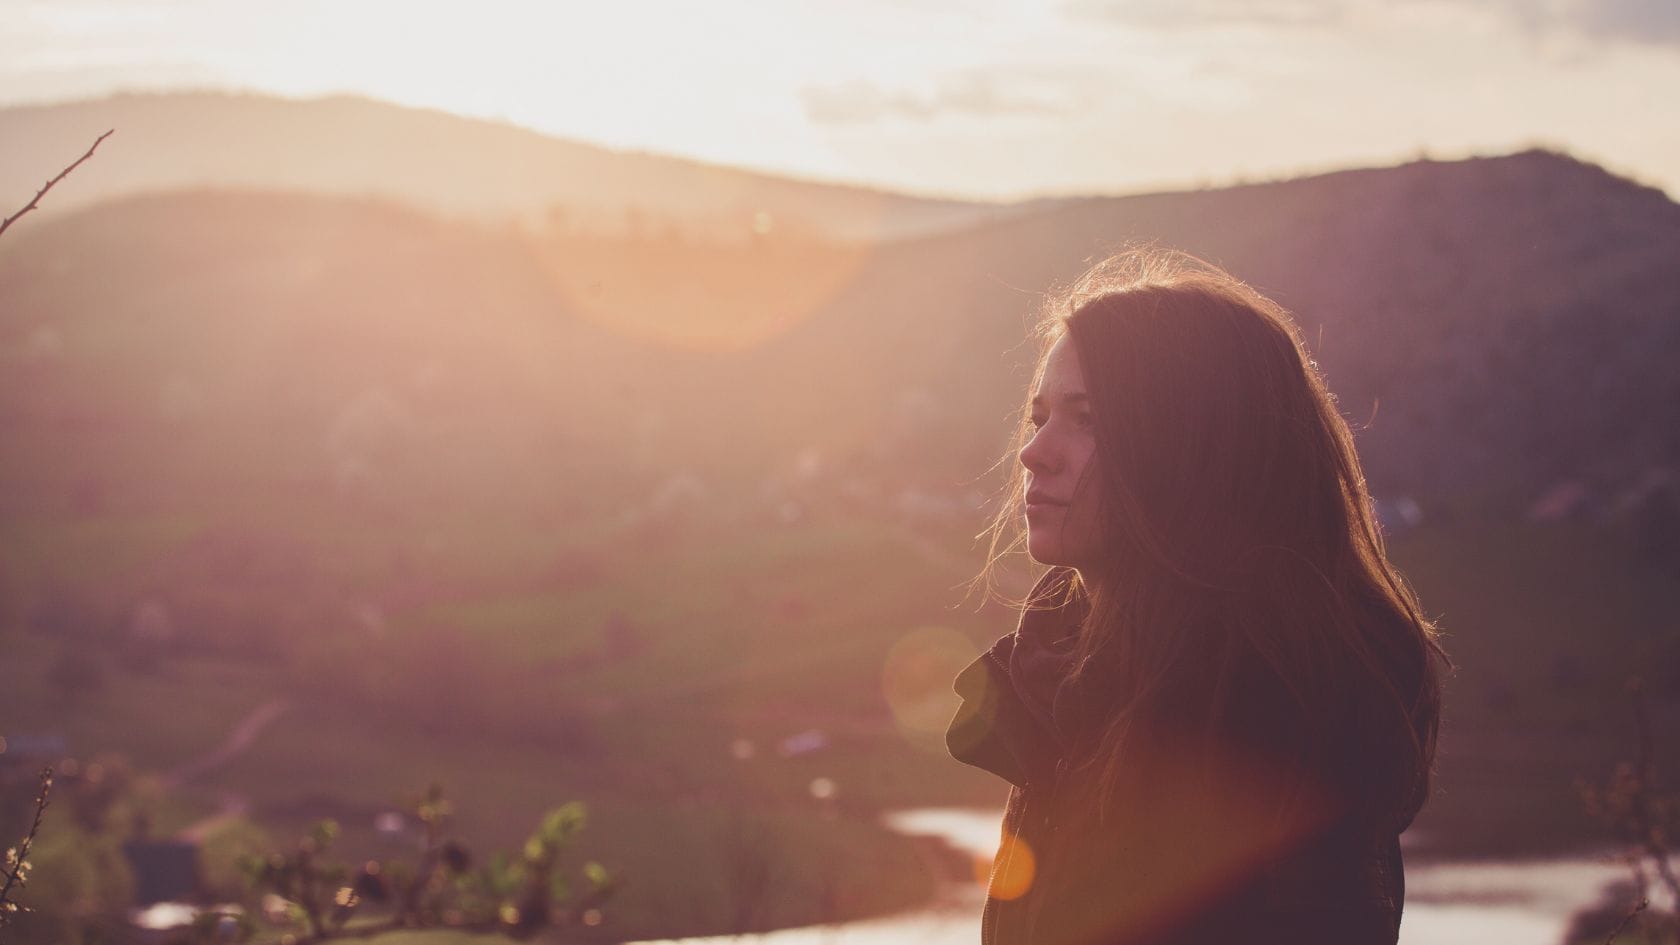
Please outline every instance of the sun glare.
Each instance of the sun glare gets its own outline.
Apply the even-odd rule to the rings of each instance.
[[[757,346],[807,320],[835,300],[871,255],[869,246],[821,239],[789,227],[777,227],[769,211],[757,210],[717,219],[711,231],[631,214],[617,236],[554,234],[537,242],[542,265],[572,311],[619,334],[660,345],[703,351],[733,351]],[[720,175],[720,185],[729,186],[732,181]]]

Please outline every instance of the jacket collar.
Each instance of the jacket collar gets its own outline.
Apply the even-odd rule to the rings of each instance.
[[[954,687],[963,700],[947,732],[947,746],[955,759],[989,771],[1020,787],[1050,775],[1067,750],[1071,730],[1061,695],[1072,664],[1072,641],[1085,614],[1085,600],[1075,592],[1072,569],[1058,568],[1044,574],[1029,596],[1015,631],[999,640],[958,675]]]

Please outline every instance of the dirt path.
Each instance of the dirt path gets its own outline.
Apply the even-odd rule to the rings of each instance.
[[[161,777],[161,785],[165,790],[175,789],[227,763],[248,749],[264,729],[287,711],[289,705],[284,699],[274,698],[260,705],[235,724],[225,741],[218,747],[186,762]],[[220,794],[217,812],[191,824],[176,833],[175,840],[200,842],[222,825],[247,813],[250,804],[243,795],[229,791]]]
[[[228,762],[248,748],[263,729],[287,710],[288,704],[284,699],[274,698],[259,706],[238,722],[222,745],[196,758],[189,760],[163,776],[162,783],[166,789],[176,787]]]

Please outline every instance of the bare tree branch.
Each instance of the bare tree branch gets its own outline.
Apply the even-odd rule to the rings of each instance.
[[[3,234],[12,223],[30,211],[36,209],[41,198],[59,182],[92,156],[100,144],[113,133],[113,128],[100,135],[83,155],[44,184],[29,203],[15,213],[0,221],[0,234]]]
[[[1620,937],[1634,919],[1647,909],[1650,902],[1642,897],[1622,918],[1616,927],[1612,930],[1604,941],[1603,945],[1613,945],[1616,939]]]
[[[50,802],[49,798],[53,784],[53,771],[50,766],[42,770],[40,777],[41,788],[36,798],[33,820],[27,832],[18,846],[9,851],[8,861],[3,871],[5,875],[4,884],[0,889],[0,925],[5,924],[11,913],[19,908],[10,900],[15,886],[21,886],[26,882],[25,877],[29,869],[28,857],[41,824],[44,813]]]

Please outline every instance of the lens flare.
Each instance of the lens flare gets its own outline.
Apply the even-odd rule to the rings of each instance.
[[[832,303],[849,286],[873,252],[872,244],[838,240],[804,231],[765,210],[748,211],[715,233],[638,218],[626,223],[623,232],[554,233],[534,239],[532,248],[568,311],[618,334],[663,346],[707,352],[730,352],[752,348],[788,331]]]
[[[1002,900],[1013,900],[1025,895],[1030,889],[1035,876],[1036,864],[1034,853],[1028,844],[1017,835],[1006,835],[1002,841],[990,872],[989,894],[994,898]],[[978,861],[983,868],[983,861]]]
[[[901,732],[914,744],[942,751],[944,733],[960,701],[951,687],[955,676],[978,655],[977,646],[954,629],[934,626],[912,630],[893,645],[886,654],[882,674],[883,694]]]

